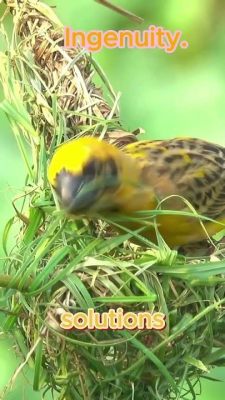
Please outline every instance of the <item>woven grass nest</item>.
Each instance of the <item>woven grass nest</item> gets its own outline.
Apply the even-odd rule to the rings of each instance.
[[[212,367],[225,364],[225,320],[224,316],[225,292],[224,278],[225,268],[222,249],[214,243],[214,250],[210,257],[186,257],[170,250],[160,238],[157,246],[141,238],[141,233],[127,230],[118,236],[108,227],[108,223],[119,225],[119,221],[102,221],[70,220],[56,208],[46,176],[48,161],[57,146],[65,140],[87,134],[96,135],[121,146],[137,139],[136,134],[124,131],[119,122],[118,100],[105,74],[89,54],[83,49],[64,50],[63,45],[62,25],[51,8],[41,2],[30,0],[26,1],[6,1],[6,11],[13,20],[13,35],[6,33],[5,18],[2,19],[1,34],[6,44],[6,52],[1,54],[0,74],[5,97],[1,105],[8,117],[18,146],[27,168],[27,178],[19,196],[14,201],[15,217],[9,221],[5,228],[3,242],[6,255],[4,272],[0,277],[0,282],[7,300],[3,330],[5,334],[13,336],[15,345],[23,360],[3,393],[2,398],[27,363],[34,369],[33,386],[35,390],[52,391],[54,399],[97,399],[194,399],[200,389],[200,377],[205,375]],[[93,308],[99,312],[122,307],[126,312],[159,311],[166,315],[166,327],[163,331],[143,330],[63,330],[60,326],[60,317],[63,311],[78,312]],[[132,236],[137,236],[142,240],[143,246],[132,245]],[[14,231],[14,246],[10,248],[8,243]]]

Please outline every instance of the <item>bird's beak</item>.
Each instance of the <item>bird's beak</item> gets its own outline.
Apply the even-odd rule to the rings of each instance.
[[[70,214],[81,214],[88,211],[99,197],[101,193],[101,189],[94,186],[94,181],[86,181],[83,175],[74,175],[68,172],[64,171],[57,176],[57,185],[55,189],[62,207]]]

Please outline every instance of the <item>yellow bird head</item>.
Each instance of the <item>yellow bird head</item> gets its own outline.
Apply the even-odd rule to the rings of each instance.
[[[91,137],[84,137],[82,138],[73,140],[61,145],[56,151],[50,163],[48,170],[48,177],[49,181],[56,193],[62,207],[70,214],[80,215],[97,213],[107,210],[114,210],[120,208],[120,198],[126,203],[126,195],[130,198],[131,192],[138,181],[137,177],[138,171],[134,167],[135,161],[114,146],[104,141]]]

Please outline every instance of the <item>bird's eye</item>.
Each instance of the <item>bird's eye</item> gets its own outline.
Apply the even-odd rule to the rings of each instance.
[[[118,169],[116,164],[114,160],[110,158],[102,162],[97,159],[92,159],[89,163],[84,166],[83,171],[83,178],[85,183],[95,182],[95,185],[98,181],[98,187],[102,189],[107,189],[114,188],[118,186]]]
[[[83,169],[83,175],[89,180],[95,179],[96,175],[100,174],[100,173],[102,169],[102,164],[97,159],[92,159],[88,164],[87,163]]]
[[[117,177],[118,173],[118,171],[115,161],[112,159],[108,159],[106,163],[106,167],[109,174],[113,177]]]
[[[106,182],[106,187],[111,188],[115,188],[118,184],[118,169],[116,164],[114,160],[112,159],[108,159],[105,163],[104,165],[105,169],[104,174],[105,172]]]

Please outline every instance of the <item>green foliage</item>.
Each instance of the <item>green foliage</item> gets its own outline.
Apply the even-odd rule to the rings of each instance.
[[[16,206],[26,218],[19,214],[5,227],[3,238],[4,252],[4,262],[7,272],[14,275],[11,285],[15,286],[19,282],[18,291],[8,290],[4,292],[8,311],[13,312],[4,320],[4,329],[12,333],[18,349],[34,371],[33,386],[35,391],[41,389],[47,382],[49,388],[53,384],[62,399],[117,398],[125,399],[170,398],[188,398],[187,392],[195,399],[195,381],[213,366],[224,365],[224,261],[213,262],[186,260],[166,248],[162,242],[159,247],[151,243],[151,251],[143,249],[139,251],[122,244],[133,236],[140,238],[142,228],[135,232],[127,230],[120,236],[104,239],[105,225],[101,226],[102,232],[97,239],[85,224],[78,222],[67,222],[59,212],[55,211],[46,177],[47,161],[62,137],[62,128],[55,131],[56,140],[48,150],[34,129],[27,112],[16,90],[12,90],[13,97],[9,103],[5,99],[1,108],[7,113],[18,147],[7,137],[1,138],[5,150],[3,154],[1,184],[2,190],[10,182],[17,187],[12,197],[17,194],[28,199],[22,207]],[[114,87],[124,93],[121,100],[122,120],[129,129],[144,127],[148,138],[167,138],[179,135],[197,136],[224,144],[224,112],[225,98],[223,20],[223,8],[218,12],[218,2],[187,0],[181,3],[177,0],[144,2],[134,1],[128,3],[122,0],[117,2],[145,18],[145,25],[159,24],[171,29],[181,29],[190,43],[190,48],[169,56],[157,50],[106,50],[95,56],[107,72]],[[115,333],[110,332],[65,334],[59,330],[57,318],[53,317],[60,305],[72,311],[94,307],[103,310],[116,303],[122,304],[127,310],[160,307],[167,316],[169,323],[164,333],[154,333],[151,345],[147,345],[146,332],[132,333],[127,332]],[[59,1],[50,2],[57,6],[57,13],[65,24],[77,29],[134,29],[134,24],[89,0],[66,5]],[[10,196],[1,198],[1,204],[7,212],[6,221],[13,215]],[[50,373],[43,370],[43,364],[48,364],[52,369]],[[21,189],[27,173],[29,177],[28,185]],[[4,134],[8,128],[6,123],[1,127]],[[149,242],[142,238],[143,246],[149,246]],[[53,101],[52,116],[57,115]],[[24,168],[18,155],[20,150],[24,164]],[[106,87],[111,91],[111,86],[105,78]],[[104,121],[96,120],[96,124],[102,125]],[[61,353],[61,343],[66,347]],[[212,22],[217,19],[216,29]],[[53,348],[53,352],[48,353],[48,348]],[[23,325],[23,332],[18,330]]]

